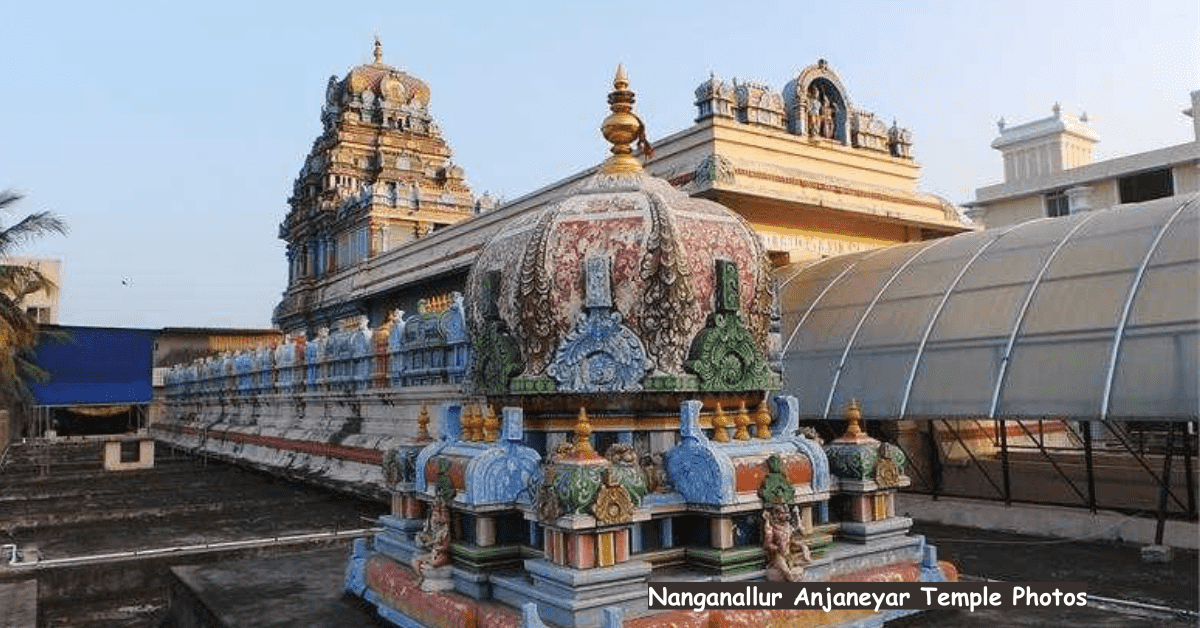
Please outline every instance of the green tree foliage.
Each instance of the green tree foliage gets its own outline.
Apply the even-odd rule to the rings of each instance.
[[[0,406],[11,408],[26,408],[33,402],[28,382],[44,380],[46,373],[32,361],[32,350],[38,339],[38,322],[27,312],[23,302],[26,297],[42,290],[49,292],[55,288],[51,280],[34,267],[12,263],[12,257],[22,245],[48,234],[67,234],[67,225],[61,218],[48,211],[32,213],[6,227],[4,218],[11,214],[23,195],[10,191],[0,191]]]

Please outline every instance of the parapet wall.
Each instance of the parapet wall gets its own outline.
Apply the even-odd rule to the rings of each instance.
[[[408,316],[398,311],[378,329],[371,330],[363,317],[332,332],[321,328],[311,340],[305,335],[290,336],[280,345],[233,353],[173,367],[165,377],[165,401],[162,419],[152,427],[156,439],[197,452],[366,496],[383,498],[381,465],[385,452],[430,438],[429,417],[438,417],[443,403],[464,401],[460,387],[472,359],[465,330],[461,296],[456,294],[442,311],[424,311]]]
[[[384,498],[381,464],[386,451],[417,443],[421,413],[438,417],[441,405],[450,401],[463,401],[458,384],[446,384],[361,390],[353,392],[319,391],[290,394],[220,395],[194,400],[169,400],[163,422],[152,426],[154,437],[185,449],[374,498]],[[435,425],[428,426],[434,438],[437,434]]]

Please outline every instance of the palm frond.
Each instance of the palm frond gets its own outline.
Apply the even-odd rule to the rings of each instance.
[[[19,246],[44,235],[67,233],[67,226],[64,220],[50,211],[31,213],[7,228],[0,228],[0,404],[11,407],[29,407],[34,402],[29,382],[45,381],[49,374],[37,364],[33,349],[38,342],[39,330],[36,320],[26,313],[23,303],[25,297],[43,290],[48,292],[55,289],[54,283],[37,269],[23,265],[4,262]],[[0,191],[0,213],[7,213],[23,198],[22,194],[9,190]]]

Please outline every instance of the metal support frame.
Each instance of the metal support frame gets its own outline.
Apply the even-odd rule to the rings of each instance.
[[[943,471],[940,456],[940,447],[937,441],[936,434],[935,425],[933,421],[927,421],[927,434],[930,463],[931,487],[933,499],[937,499],[940,491],[943,487],[944,481]]]
[[[781,347],[781,354],[785,354],[788,348],[801,327],[818,304],[829,291],[836,284],[854,268],[861,262],[869,259],[884,249],[880,248],[870,251],[846,266],[836,277],[830,281],[812,301],[798,320],[788,337]],[[779,291],[782,292],[782,285]]]
[[[1142,455],[1137,452],[1127,440],[1122,432],[1114,426],[1110,420],[1104,420],[1103,423],[1122,445],[1135,459],[1140,465],[1145,470],[1176,504],[1182,509],[1187,508],[1184,504],[1170,489],[1169,485],[1161,478],[1151,468]]]
[[[1193,519],[1197,517],[1197,508],[1195,479],[1193,475],[1193,465],[1192,461],[1193,447],[1196,441],[1194,428],[1196,424],[1195,422],[1188,422],[1183,430],[1184,434],[1184,455],[1185,481],[1187,493],[1188,510],[1188,515]]]
[[[912,470],[916,475],[918,480],[927,486],[932,486],[933,482],[933,478],[924,472],[920,466],[916,464],[916,459],[899,441],[892,444],[899,448],[905,457],[907,470]]]
[[[1011,480],[1009,451],[1008,446],[1006,421],[1003,419],[998,419],[998,428],[1000,435],[1003,489],[1003,497],[1006,505],[1011,505],[1012,500],[1011,495]]]
[[[921,359],[933,329],[951,296],[969,269],[985,251],[1011,231],[1026,223],[1019,224],[1002,230],[993,238],[982,245],[962,267],[957,275],[947,287],[926,325],[909,369],[904,392],[897,418],[901,419],[905,417],[912,390]]]
[[[1168,423],[1168,431],[1166,449],[1163,462],[1162,472],[1165,483],[1160,487],[1158,502],[1158,508],[1155,538],[1155,545],[1162,545],[1164,535],[1167,504],[1167,497],[1171,481],[1171,470],[1174,447],[1175,423]]]
[[[1085,452],[1085,457],[1088,497],[1088,507],[1093,514],[1098,512],[1095,481],[1093,454],[1093,444],[1090,421],[1081,421],[1080,424]]]
[[[1087,497],[1079,489],[1066,473],[1062,469],[1052,455],[1046,449],[1044,443],[1044,434],[1041,430],[1041,421],[1039,418],[1039,435],[1042,438],[1035,438],[1023,421],[1019,420],[1015,421],[1028,437],[1036,443],[1043,456],[1047,459],[1058,474],[1062,477],[1081,500],[1087,502]]]
[[[942,421],[967,454],[970,459],[996,491],[1003,497],[1005,493],[996,483],[972,451],[947,419],[942,419]]]

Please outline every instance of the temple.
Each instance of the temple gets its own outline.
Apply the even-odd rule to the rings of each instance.
[[[1090,460],[1090,419],[1121,437],[1117,420],[1142,421],[1138,407],[1165,421],[1194,421],[1196,308],[1185,287],[1197,265],[1196,196],[1154,200],[1132,211],[1093,212],[1055,222],[979,232],[952,204],[919,190],[910,132],[855,106],[841,80],[823,60],[801,71],[779,94],[761,84],[710,78],[695,92],[696,125],[650,144],[624,70],[617,71],[601,131],[613,148],[605,162],[497,208],[472,198],[426,110],[428,87],[381,62],[331,81],[325,130],[300,176],[282,232],[294,270],[274,319],[285,334],[280,343],[180,364],[166,375],[167,408],[153,435],[174,445],[390,503],[378,534],[355,544],[344,587],[397,626],[632,626],[796,622],[803,625],[875,626],[894,616],[863,613],[781,616],[713,610],[700,614],[653,614],[645,607],[647,582],[674,579],[719,581],[952,580],[956,574],[896,511],[896,492],[919,482],[935,494],[972,481],[962,470],[998,468],[1006,501],[1022,495],[1010,485],[1009,430],[1017,426],[1030,447],[1085,437]],[[1105,488],[1087,471],[1092,510]],[[1061,294],[1086,304],[1064,317]],[[982,418],[989,422],[978,437],[959,433]],[[1114,252],[1103,269],[1092,264],[1101,250]],[[1022,422],[1038,417],[1038,440]],[[1039,375],[1053,363],[1058,382]],[[880,420],[868,436],[861,419]]]
[[[449,163],[449,150],[428,113],[429,88],[421,81],[381,63],[378,45],[376,63],[353,69],[344,79],[331,78],[323,116],[324,128],[296,182],[280,235],[289,242],[289,286],[275,312],[274,322],[286,332],[314,337],[320,327],[332,328],[363,314],[372,327],[385,327],[394,310],[417,311],[423,301],[447,304],[451,293],[463,291],[468,271],[485,242],[508,222],[540,211],[595,173],[591,167],[499,207],[486,195],[473,201],[460,168]],[[918,189],[920,168],[914,157],[912,132],[856,105],[842,79],[823,59],[799,72],[779,91],[759,83],[709,77],[694,91],[695,125],[655,141],[641,157],[648,172],[693,197],[714,200],[746,219],[776,266],[968,231],[976,228],[951,202]]]
[[[489,198],[474,199],[464,177],[463,169],[451,160],[452,152],[429,112],[430,90],[426,83],[382,62],[382,44],[376,39],[373,63],[354,67],[344,78],[330,77],[321,113],[322,133],[317,137],[294,183],[287,214],[280,226],[279,237],[287,242],[288,288],[275,313],[276,321],[286,328],[313,323],[316,316],[343,318],[344,311],[323,312],[310,306],[322,283],[356,268],[364,261],[492,206]]]
[[[800,432],[797,399],[780,392],[782,359],[773,254],[750,219],[699,194],[691,195],[646,172],[633,147],[646,137],[624,69],[618,69],[601,133],[612,144],[611,157],[559,196],[491,223],[458,293],[419,300],[416,314],[395,310],[374,330],[366,312],[314,335],[291,334],[279,346],[193,362],[168,373],[169,418],[156,428],[160,439],[391,502],[379,535],[355,543],[344,587],[373,606],[378,615],[400,626],[467,625],[485,613],[501,625],[580,627],[602,625],[650,626],[686,618],[648,613],[645,585],[652,580],[954,580],[956,574],[895,510],[895,493],[909,482],[902,450],[866,435],[857,425],[862,410],[853,402],[844,408],[851,428],[829,444]],[[833,614],[799,610],[812,625],[873,625],[903,612]],[[822,134],[802,134],[797,141],[848,151],[832,125]],[[724,176],[705,181],[709,193],[737,187]],[[907,157],[866,148],[902,166]],[[481,214],[474,222],[501,215],[503,210]]]

